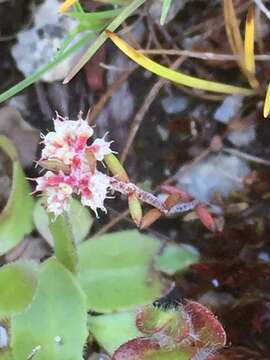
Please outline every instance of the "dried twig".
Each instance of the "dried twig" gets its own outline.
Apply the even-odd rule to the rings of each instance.
[[[210,52],[204,52],[187,50],[165,49],[139,49],[138,51],[145,54],[160,55],[165,55],[163,54],[174,56],[183,56],[200,59],[204,60],[215,61],[238,61],[242,58],[241,57],[240,55],[229,54],[225,54]],[[270,54],[258,54],[254,56],[257,61],[270,61]]]
[[[270,11],[267,9],[262,0],[253,0],[253,1],[266,16],[269,20],[270,18]]]
[[[226,147],[222,149],[224,150],[223,151],[232,155],[245,159],[245,160],[257,163],[268,166],[270,166],[270,161],[245,153],[236,149]]]

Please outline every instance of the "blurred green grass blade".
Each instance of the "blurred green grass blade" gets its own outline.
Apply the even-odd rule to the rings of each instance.
[[[84,11],[79,1],[78,2],[74,4],[74,8],[76,12],[84,13]]]
[[[71,71],[65,79],[63,83],[65,84],[69,82],[80,70],[89,60],[104,43],[107,39],[108,37],[105,31],[103,31],[96,40],[89,48],[78,63]],[[135,10],[143,4],[147,0],[133,0],[129,5],[125,7],[122,11],[110,24],[107,28],[107,30],[113,31],[117,29]]]
[[[70,12],[65,15],[67,15],[72,17],[80,21],[84,22],[88,22],[96,20],[101,20],[115,17],[119,15],[122,11],[122,8],[118,8],[118,9],[102,11],[86,13]]]
[[[66,50],[70,44],[75,38],[79,33],[81,28],[77,27],[73,29],[63,41],[61,44],[60,49],[58,51],[56,56],[58,57],[62,55]]]
[[[85,13],[72,12],[66,13],[66,15],[76,19],[80,24],[78,27],[79,31],[87,31],[91,30],[96,32],[100,32],[104,30],[109,23],[111,18],[115,18],[117,16],[122,12],[122,8],[111,10],[97,12]]]
[[[56,54],[55,58],[48,64],[42,67],[35,73],[12,87],[8,90],[4,92],[0,95],[0,103],[6,100],[15,95],[29,86],[40,79],[45,73],[63,61],[74,52],[81,47],[87,43],[93,35],[88,33],[83,36],[78,42],[68,49],[63,53],[61,53],[61,48],[60,51],[60,55]]]
[[[97,1],[105,4],[116,5],[129,5],[131,2],[131,0],[97,0]]]
[[[169,11],[171,4],[171,0],[163,0],[162,12],[161,15],[160,24],[163,25],[165,24],[165,21]]]

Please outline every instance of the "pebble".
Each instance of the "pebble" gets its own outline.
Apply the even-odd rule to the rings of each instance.
[[[255,140],[256,136],[256,131],[255,126],[250,126],[245,129],[237,130],[230,131],[227,137],[228,140],[234,145],[238,147],[244,146],[248,146],[251,142]]]
[[[238,95],[232,95],[226,97],[221,105],[219,106],[214,114],[214,119],[224,124],[228,124],[237,114],[242,106],[242,100],[243,100],[242,96]]]
[[[11,51],[12,55],[16,62],[18,68],[26,77],[31,75],[43,66],[49,63],[57,52],[62,42],[77,23],[75,20],[69,17],[60,15],[58,11],[60,4],[60,2],[56,0],[47,0],[41,5],[35,8],[33,16],[33,26],[29,29],[20,31],[17,35],[17,43],[12,47]],[[42,81],[51,82],[64,79],[70,69],[74,64],[76,55],[69,57],[68,58],[42,76]]]
[[[232,192],[242,190],[243,185],[240,179],[245,176],[249,175],[251,171],[246,161],[234,156],[229,156],[222,154],[213,155],[202,161],[197,164],[195,164],[190,168],[182,167],[176,175],[175,177],[180,187],[181,187],[195,198],[204,202],[210,202],[215,194],[215,193],[219,193],[221,196],[226,197]]]
[[[188,105],[188,99],[185,97],[166,97],[161,100],[161,104],[163,108],[164,111],[168,114],[174,114],[182,112],[186,110]]]

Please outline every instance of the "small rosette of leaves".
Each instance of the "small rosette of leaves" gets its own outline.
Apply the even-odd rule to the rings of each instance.
[[[120,346],[115,352],[112,358],[114,360],[149,360],[153,359],[158,360],[168,359],[173,360],[208,359],[226,344],[226,335],[222,326],[212,312],[197,302],[187,300],[175,307],[164,307],[147,306],[141,309],[137,314],[135,322],[138,330],[145,335],[128,341]]]
[[[143,333],[149,335],[153,335],[158,333],[162,334],[167,337],[173,338],[175,342],[180,343],[189,331],[189,326],[190,322],[186,315],[185,311],[182,309],[169,308],[165,311],[163,308],[155,307],[149,305],[140,310],[137,315],[136,320],[136,325],[139,330]]]

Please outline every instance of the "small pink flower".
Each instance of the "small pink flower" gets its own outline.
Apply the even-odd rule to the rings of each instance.
[[[63,211],[68,211],[70,208],[70,204],[72,197],[72,192],[73,190],[71,186],[65,183],[61,183],[57,186],[53,187],[48,187],[45,192],[45,195],[47,199],[47,211],[53,213],[56,217],[60,215]]]
[[[69,120],[62,118],[58,115],[54,122],[55,132],[50,132],[45,136],[43,136],[44,149],[42,151],[42,159],[48,159],[53,158],[63,162],[66,165],[71,165],[73,157],[80,152],[84,151],[87,144],[88,139],[93,135],[93,129],[88,125],[87,121],[82,119],[74,120]]]
[[[54,174],[53,172],[49,171],[47,172],[46,172],[44,176],[36,178],[35,180],[37,183],[36,191],[43,191],[47,189],[48,187],[53,186],[57,186],[62,182],[64,181],[64,176],[61,172],[58,174]]]
[[[99,161],[103,161],[105,155],[108,155],[112,153],[112,151],[110,148],[112,141],[108,142],[105,139],[105,138],[107,134],[105,134],[103,138],[99,138],[94,141],[93,143],[89,148],[94,154],[97,160]]]
[[[106,213],[106,209],[104,206],[104,201],[107,195],[107,191],[110,185],[110,181],[108,177],[104,174],[98,171],[96,171],[94,175],[88,177],[86,181],[82,181],[80,189],[81,195],[81,201],[84,206],[89,206],[95,213],[98,218],[97,209],[100,209]]]
[[[55,174],[49,171],[45,175],[36,179],[37,184],[36,191],[42,191],[46,198],[47,210],[53,213],[56,217],[62,213],[63,211],[67,211],[69,208],[73,190],[72,184],[72,180],[69,176],[65,176],[63,173]]]
[[[62,118],[58,116],[57,117],[54,121],[55,132],[64,137],[68,137],[71,139],[76,139],[76,137],[90,138],[93,134],[93,128],[88,124],[86,120],[84,120],[81,118],[77,120],[71,120],[63,118]]]
[[[97,210],[100,209],[105,212],[104,202],[110,185],[109,177],[96,170],[96,160],[102,161],[106,155],[111,153],[110,142],[105,141],[105,137],[95,140],[93,144],[88,147],[87,143],[93,134],[93,129],[89,126],[87,122],[80,117],[77,121],[65,119],[58,115],[54,123],[55,131],[49,133],[43,137],[44,148],[42,151],[42,160],[56,160],[64,165],[68,165],[70,170],[68,174],[62,172],[56,173],[49,171],[43,176],[36,179],[37,184],[36,191],[40,191],[45,194],[47,203],[47,210],[54,213],[57,216],[69,209],[70,201],[73,194],[81,196],[81,201],[84,206],[89,206],[95,213],[98,217]],[[92,156],[94,161],[90,161]]]

